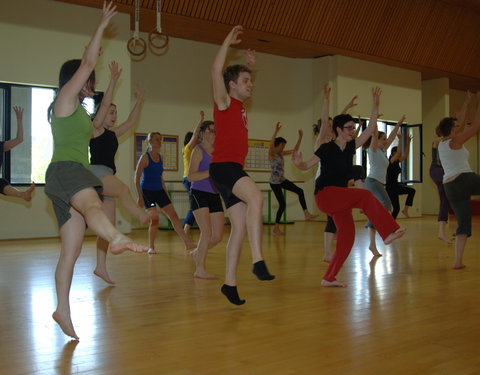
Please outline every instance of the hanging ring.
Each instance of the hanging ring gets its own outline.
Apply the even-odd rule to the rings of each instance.
[[[145,54],[146,50],[146,43],[144,39],[140,38],[133,37],[128,40],[127,44],[127,48],[129,53],[134,56],[141,56]],[[139,51],[135,51],[138,43],[139,47]]]
[[[151,47],[155,49],[161,49],[165,48],[168,44],[169,43],[169,39],[168,35],[162,32],[160,32],[156,29],[155,29],[150,32],[148,37],[150,46]]]

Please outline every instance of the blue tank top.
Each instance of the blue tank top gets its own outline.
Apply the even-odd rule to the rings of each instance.
[[[191,184],[191,189],[212,193],[218,193],[212,182],[211,177],[206,178],[198,181],[193,181]],[[202,151],[202,159],[199,165],[198,169],[199,173],[209,169],[210,164],[212,156],[199,144],[198,146]]]
[[[146,154],[149,160],[148,166],[143,170],[142,174],[142,178],[140,184],[141,189],[148,190],[163,190],[162,178],[163,170],[163,162],[161,156],[159,162],[154,162],[149,153],[147,152]]]

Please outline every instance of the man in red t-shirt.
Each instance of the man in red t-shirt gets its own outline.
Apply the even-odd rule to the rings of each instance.
[[[275,277],[270,274],[263,259],[262,248],[262,219],[263,195],[255,183],[243,169],[244,164],[248,149],[248,121],[243,102],[251,97],[253,86],[250,69],[243,65],[236,65],[230,66],[223,72],[226,57],[229,47],[242,41],[238,38],[243,31],[243,26],[235,26],[227,36],[215,57],[211,71],[212,76],[214,104],[214,117],[216,136],[210,169],[210,175],[225,203],[231,224],[231,232],[227,247],[226,260],[227,264],[225,282],[221,290],[231,303],[240,305],[246,302],[239,297],[236,285],[236,272],[242,244],[246,231],[248,235],[252,254],[253,272],[260,280],[271,280]],[[255,66],[255,56],[253,51],[248,50],[246,56],[248,65]]]

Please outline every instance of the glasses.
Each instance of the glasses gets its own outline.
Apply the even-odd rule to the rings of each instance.
[[[342,129],[353,130],[355,129],[355,126],[343,126]]]

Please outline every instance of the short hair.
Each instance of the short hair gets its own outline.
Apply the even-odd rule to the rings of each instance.
[[[343,128],[344,125],[349,122],[354,122],[354,120],[352,116],[348,114],[342,114],[335,116],[333,119],[333,125],[332,125],[335,135],[338,136],[337,128]]]
[[[274,147],[276,147],[281,144],[285,144],[287,143],[286,139],[285,139],[282,137],[276,137],[274,143]]]
[[[230,91],[230,84],[229,86],[230,81],[234,81],[236,84],[239,77],[240,73],[245,72],[251,74],[251,71],[247,66],[239,64],[235,64],[237,65],[232,65],[227,67],[224,72],[223,75],[224,83],[228,94]]]
[[[190,141],[193,135],[193,132],[190,131],[186,133],[184,139],[184,146],[186,146]]]
[[[448,136],[450,135],[453,128],[457,119],[453,117],[446,117],[441,120],[436,128],[436,132],[438,136],[442,136],[443,137]]]

